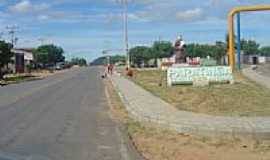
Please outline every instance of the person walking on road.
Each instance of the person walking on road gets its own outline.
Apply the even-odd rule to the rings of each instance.
[[[112,75],[113,73],[114,65],[113,64],[109,64],[108,67],[108,74]]]

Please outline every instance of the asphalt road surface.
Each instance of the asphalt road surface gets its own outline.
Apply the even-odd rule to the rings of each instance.
[[[122,133],[118,130],[118,125],[111,120],[108,106],[104,90],[104,85],[100,77],[99,68],[83,68],[81,69],[71,70],[64,73],[60,73],[42,80],[35,81],[0,87],[0,160],[25,160],[23,159],[32,160],[117,160],[136,159],[126,145]]]

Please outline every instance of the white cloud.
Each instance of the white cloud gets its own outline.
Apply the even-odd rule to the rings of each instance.
[[[202,19],[205,18],[202,16],[204,16],[203,12],[201,8],[194,8],[196,9],[187,10],[183,12],[184,11],[178,11],[176,14],[176,19],[180,21],[190,21]]]
[[[40,15],[36,18],[40,21],[45,21],[49,19],[49,16],[47,15]]]
[[[50,8],[50,5],[46,3],[37,4],[33,4],[30,0],[21,0],[21,1],[14,5],[9,7],[9,10],[13,13],[22,13],[37,12],[45,10]]]

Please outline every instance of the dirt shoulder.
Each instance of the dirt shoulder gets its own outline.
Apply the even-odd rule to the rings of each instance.
[[[120,98],[117,93],[114,89],[111,83],[107,78],[104,82],[106,87],[105,89],[107,100],[108,98],[108,103],[110,107],[110,114],[112,119],[118,124],[119,132],[119,133],[123,140],[123,144],[122,149],[126,154],[126,156],[123,156],[123,159],[134,160],[143,160],[145,159],[141,153],[138,150],[134,144],[134,143],[130,134],[129,133],[129,125],[127,125],[133,121],[128,117],[128,114],[126,110],[125,110]]]
[[[179,134],[175,132],[170,131],[159,128],[151,124],[144,124],[136,122],[129,118],[128,114],[120,98],[109,81],[107,81],[106,85],[109,91],[109,96],[111,104],[111,111],[113,119],[123,124],[127,127],[129,137],[139,152],[148,160],[218,160],[216,159],[225,160],[268,160],[270,156],[270,142],[247,141],[245,142],[237,139],[230,141],[223,139],[212,139],[201,137],[196,137],[187,135]]]

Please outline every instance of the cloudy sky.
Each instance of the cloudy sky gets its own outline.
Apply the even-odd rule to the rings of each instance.
[[[121,16],[122,12],[121,0],[0,0],[0,31],[3,32],[2,39],[10,40],[10,35],[7,34],[6,26],[11,26],[15,25],[17,27],[18,47],[35,47],[41,44],[41,39],[46,43],[54,43],[61,46],[65,49],[67,57],[81,56],[91,60],[101,55],[102,49],[119,49],[123,48],[122,20]],[[177,35],[182,34],[188,43],[194,42],[203,43],[213,43],[217,40],[224,40],[227,29],[226,17],[229,10],[236,6],[241,6],[263,4],[270,4],[270,0],[169,0],[129,0],[129,28],[130,46],[141,45],[149,45],[158,39],[173,41]],[[265,12],[256,13],[246,13],[242,15],[242,36],[248,39],[255,39],[264,45],[270,45],[270,18],[270,12]]]

